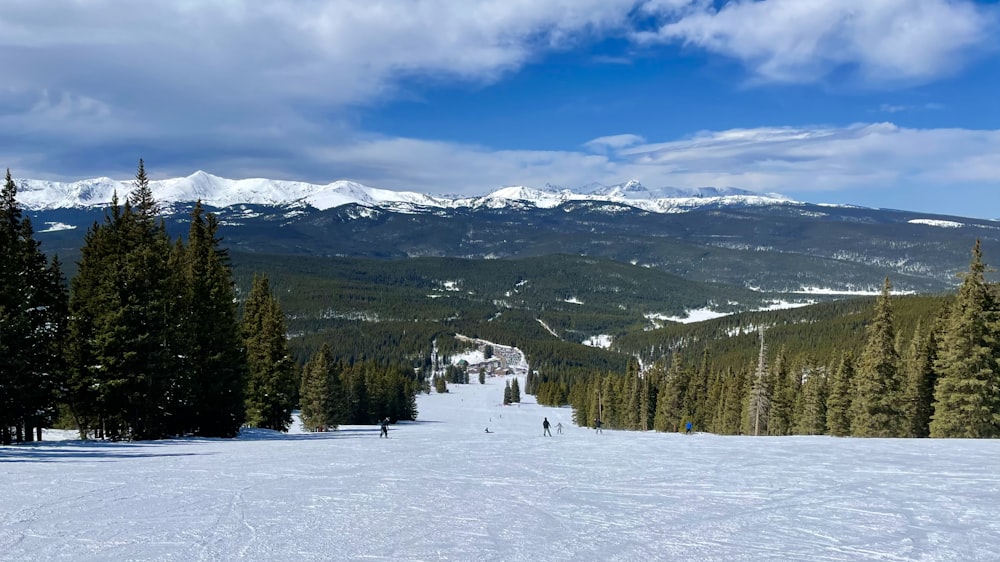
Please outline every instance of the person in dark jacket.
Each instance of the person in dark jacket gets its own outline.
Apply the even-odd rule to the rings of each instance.
[[[543,420],[543,436],[548,435],[548,436],[552,436],[550,429],[550,423],[547,419],[547,417],[546,416]]]
[[[380,432],[380,438],[384,437],[388,438],[389,417],[386,417],[380,424],[381,431]]]
[[[603,433],[602,426],[602,422],[600,418],[599,417],[594,420],[595,433]]]

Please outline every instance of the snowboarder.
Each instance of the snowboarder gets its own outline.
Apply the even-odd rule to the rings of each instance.
[[[557,432],[557,434],[562,434],[562,431],[563,427],[560,421],[556,426]]]
[[[687,421],[685,427],[685,433],[690,435],[692,427],[692,423],[691,421]]]
[[[599,418],[595,418],[594,423],[595,429],[595,433],[603,433],[602,426],[602,422],[600,418],[598,417]]]
[[[388,433],[389,419],[387,416],[380,424],[381,431],[380,432],[380,438],[384,437],[388,439]]]
[[[485,433],[491,433],[491,432],[488,427],[486,428],[485,429]]]
[[[547,417],[546,416],[543,420],[543,436],[548,435],[548,436],[552,436],[550,429],[550,423],[547,419]]]

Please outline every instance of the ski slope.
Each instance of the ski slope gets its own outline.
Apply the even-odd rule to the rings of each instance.
[[[1000,441],[840,439],[825,437],[754,438],[605,431],[602,435],[571,425],[571,410],[537,406],[529,396],[520,406],[500,406],[505,380],[497,378],[418,398],[420,421],[392,426],[389,440],[378,438],[378,427],[349,427],[327,434],[248,432],[235,440],[195,439],[135,443],[49,442],[0,448],[0,560],[283,560],[472,560],[476,561],[775,560],[1000,560]],[[542,417],[564,424],[563,435],[542,437]]]

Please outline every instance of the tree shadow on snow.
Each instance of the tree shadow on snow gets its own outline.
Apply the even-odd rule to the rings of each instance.
[[[350,438],[368,438],[376,436],[381,430],[377,425],[369,427],[358,427],[344,428],[323,432],[285,433],[279,431],[254,428],[246,428],[242,429],[236,441],[298,441],[331,440]]]
[[[0,465],[5,463],[44,462],[110,462],[125,459],[214,455],[216,452],[178,452],[174,453],[165,451],[158,446],[172,444],[168,439],[163,441],[123,442],[81,441],[68,441],[36,442],[0,448]],[[172,442],[179,445],[179,440]]]

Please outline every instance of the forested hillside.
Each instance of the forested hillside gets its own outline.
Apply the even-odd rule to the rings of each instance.
[[[115,440],[157,439],[182,435],[234,437],[243,425],[285,431],[302,392],[325,409],[324,429],[342,423],[367,423],[379,418],[414,419],[419,372],[374,363],[309,370],[310,379],[325,378],[329,391],[316,391],[317,385],[301,386],[300,368],[289,352],[286,318],[265,277],[253,275],[250,286],[238,300],[228,254],[220,243],[217,218],[197,205],[192,209],[186,240],[169,237],[140,159],[132,193],[122,204],[115,198],[100,222],[95,222],[87,232],[75,272],[67,287],[57,258],[48,259],[41,250],[29,218],[23,215],[17,202],[17,188],[8,170],[0,197],[0,407],[0,445],[41,439],[41,428],[58,424],[78,430],[81,437]]]
[[[718,433],[824,433],[866,436],[997,436],[1000,419],[996,358],[1000,329],[997,288],[987,283],[982,249],[978,241],[958,294],[891,296],[892,277],[886,277],[881,297],[840,300],[691,280],[654,267],[587,255],[557,253],[500,259],[429,257],[394,259],[232,251],[225,244],[220,218],[197,205],[191,208],[185,235],[174,237],[151,192],[141,160],[134,190],[126,202],[115,201],[88,230],[66,286],[61,261],[48,258],[16,201],[17,186],[8,177],[3,192],[4,285],[1,304],[3,377],[0,381],[3,442],[30,440],[39,427],[56,422],[79,429],[82,436],[110,439],[152,439],[176,435],[233,436],[243,424],[279,430],[287,428],[294,408],[303,407],[310,428],[323,431],[341,424],[415,418],[414,393],[429,390],[432,377],[446,391],[443,374],[451,358],[465,349],[460,334],[522,349],[532,369],[525,390],[547,404],[572,404],[579,424],[601,418],[608,427],[670,431],[686,425]],[[674,322],[696,309],[729,316],[690,324]],[[590,208],[595,227],[605,215]],[[747,268],[746,256],[731,267]],[[452,373],[450,383],[467,381]]]
[[[653,337],[646,334],[618,343],[660,358],[645,369],[634,362],[623,372],[594,372],[586,376],[532,374],[527,391],[536,394],[540,403],[572,405],[577,423],[589,424],[601,419],[606,426],[639,430],[676,431],[690,423],[695,429],[717,433],[765,435],[822,434],[874,437],[1000,437],[1000,337],[1000,289],[984,280],[985,267],[978,242],[968,271],[956,296],[893,298],[888,278],[878,299],[819,305],[807,309],[731,317],[695,327],[672,327]]]

